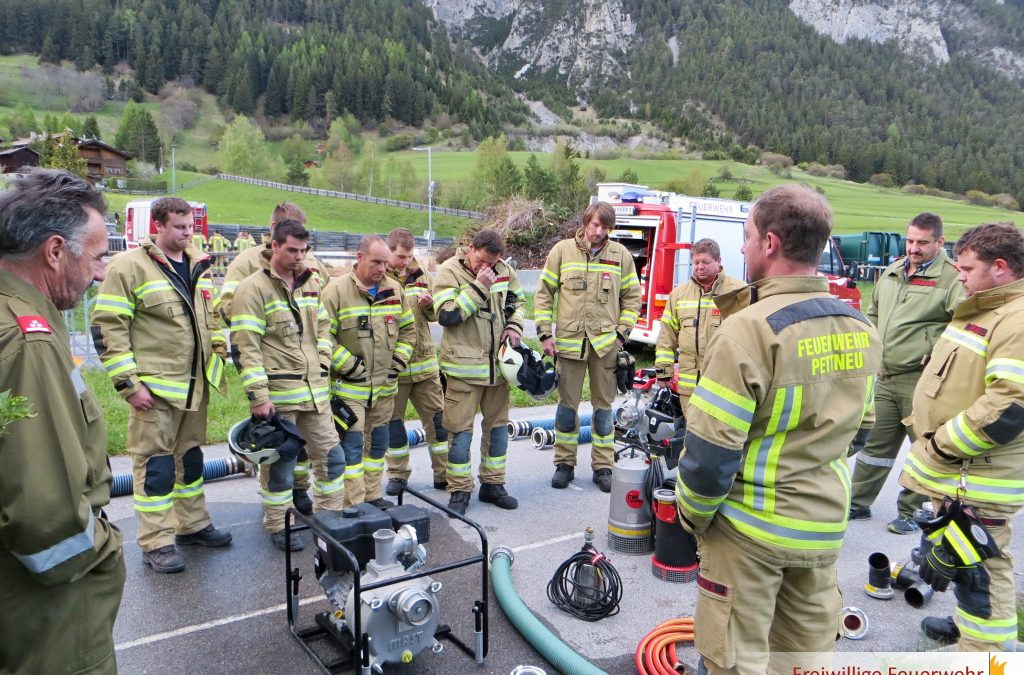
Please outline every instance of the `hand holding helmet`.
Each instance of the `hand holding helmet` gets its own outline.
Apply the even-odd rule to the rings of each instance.
[[[553,361],[544,361],[541,354],[522,344],[516,345],[509,341],[504,341],[498,353],[499,368],[509,384],[525,391],[537,400],[542,400],[551,394],[557,386],[558,375]]]

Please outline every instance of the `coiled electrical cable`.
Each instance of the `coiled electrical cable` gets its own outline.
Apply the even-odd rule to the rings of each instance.
[[[562,610],[582,620],[593,622],[617,614],[622,596],[622,582],[618,573],[604,554],[597,551],[591,544],[586,543],[581,550],[559,565],[547,588],[547,594],[550,601]]]
[[[675,647],[678,642],[692,642],[694,638],[694,617],[683,616],[665,621],[645,636],[635,651],[634,662],[639,675],[675,675],[681,671],[681,665],[677,657]]]

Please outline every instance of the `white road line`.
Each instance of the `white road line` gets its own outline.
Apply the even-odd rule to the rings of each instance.
[[[286,605],[282,603],[275,606],[265,608],[242,614],[222,618],[173,630],[155,634],[121,643],[115,645],[115,650],[120,651],[151,644],[187,635],[209,629],[254,618],[260,616],[285,611]],[[300,607],[325,599],[321,597],[309,597],[299,601]]]
[[[515,553],[544,547],[580,538],[580,533],[575,533],[539,542],[532,543],[510,549]]]

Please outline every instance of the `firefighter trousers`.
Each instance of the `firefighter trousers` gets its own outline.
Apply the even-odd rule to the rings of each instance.
[[[444,400],[439,378],[436,374],[431,378],[416,382],[400,381],[389,426],[389,447],[387,453],[388,476],[408,481],[411,474],[409,466],[409,457],[410,449],[404,419],[407,406],[407,402],[411,401],[424,429],[430,457],[434,482],[444,482],[446,478],[446,468],[448,456],[448,434],[442,422]]]
[[[116,675],[117,669],[112,632],[122,595],[126,574],[123,556],[119,546],[117,551],[72,582],[53,585],[42,585],[6,549],[0,551],[0,672],[32,674],[83,673]],[[117,529],[109,522],[106,527]]]
[[[127,450],[132,457],[134,505],[139,521],[137,540],[142,550],[148,552],[174,543],[175,534],[184,535],[199,532],[212,522],[206,508],[203,482],[204,458],[201,445],[206,439],[208,393],[194,412],[177,409],[156,395],[152,409],[141,411],[130,409],[126,442]]]
[[[329,409],[322,412],[315,410],[295,410],[285,411],[278,409],[279,416],[294,423],[305,439],[305,451],[308,455],[313,477],[311,494],[314,511],[327,510],[339,510],[343,508],[345,463],[344,452],[338,441]],[[272,534],[284,529],[286,511],[292,507],[296,460],[286,461],[280,460],[261,468],[260,475],[264,527]]]
[[[342,440],[347,464],[345,474],[346,495],[345,496],[345,507],[366,502],[374,501],[381,498],[381,483],[389,441],[389,424],[394,406],[395,396],[373,400],[368,407],[366,402],[347,399],[343,399],[357,417],[356,423],[346,431]]]
[[[449,377],[444,397],[443,423],[450,436],[448,459],[446,471],[447,491],[451,493],[456,491],[471,492],[475,488],[472,473],[471,448],[473,435],[472,426],[478,409],[482,412],[480,454],[481,458],[478,475],[481,484],[504,484],[506,479],[506,458],[508,443],[508,427],[509,387],[503,379],[494,385]]]
[[[953,587],[958,605],[953,619],[961,632],[956,646],[957,650],[976,652],[1013,651],[1017,634],[1017,590],[1014,583],[1013,562],[1010,552],[1013,518],[1021,507],[975,504],[974,509],[980,519],[989,519],[986,529],[1001,550],[1001,555],[986,560],[970,572],[962,574]],[[942,500],[932,499],[936,514],[942,504]],[[993,521],[1004,523],[997,526]]]
[[[614,432],[611,415],[611,408],[616,392],[615,369],[618,350],[614,347],[603,357],[597,355],[588,342],[584,342],[586,356],[582,359],[559,358],[557,362],[559,402],[556,409],[554,459],[555,464],[576,465],[579,428],[579,410],[585,375],[589,374],[591,404],[593,409],[592,424],[592,470],[611,469],[614,463]]]
[[[875,408],[876,420],[868,436],[864,449],[857,454],[852,479],[851,504],[855,507],[870,507],[881,491],[895,463],[902,446],[911,431],[903,422],[911,413],[914,390],[921,373],[913,372],[878,378],[875,385]],[[902,487],[896,502],[899,517],[909,517],[927,498]]]
[[[721,516],[717,516],[699,540],[700,567],[695,618],[695,645],[709,674],[761,675],[794,671],[787,655],[799,652],[832,652],[839,633],[843,603],[837,580],[836,551],[806,551],[774,547],[741,534]]]

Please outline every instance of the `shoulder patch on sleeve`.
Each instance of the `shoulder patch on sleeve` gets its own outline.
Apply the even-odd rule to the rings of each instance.
[[[48,322],[44,317],[35,315],[17,316],[17,321],[23,334],[38,333],[52,334],[52,330]]]

